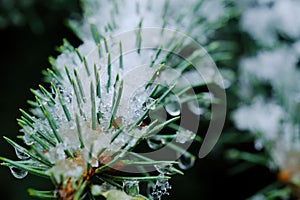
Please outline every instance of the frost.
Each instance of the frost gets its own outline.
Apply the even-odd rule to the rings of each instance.
[[[227,15],[225,5],[222,1],[214,0],[208,1],[204,1],[203,5],[199,6],[198,10],[192,12],[190,11],[195,9],[195,5],[203,3],[195,0],[190,0],[186,2],[178,1],[173,1],[167,5],[164,3],[167,1],[137,1],[139,2],[127,0],[122,2],[122,10],[112,2],[108,0],[95,3],[93,0],[87,0],[84,2],[85,8],[85,18],[82,23],[73,22],[71,23],[79,32],[80,37],[88,41],[92,40],[92,35],[90,29],[90,24],[97,24],[97,30],[102,36],[106,37],[110,34],[114,35],[126,31],[136,29],[142,18],[143,27],[163,27],[175,30],[179,28],[183,30],[188,30],[192,27],[191,34],[201,41],[207,41],[206,37],[212,33],[204,28],[201,23],[196,26],[191,26],[191,24],[195,23],[197,18],[204,18],[207,24],[215,24],[220,21],[227,19]],[[166,5],[168,9],[164,10]]]
[[[61,177],[63,177],[63,180],[68,180],[68,178],[74,178],[74,181],[76,178],[80,178],[83,175],[84,171],[84,166],[85,164],[81,158],[73,160],[69,159],[67,159],[61,160],[55,163],[54,167],[53,167],[47,172],[50,174],[52,173],[57,181],[58,182],[62,181],[61,180]]]
[[[149,107],[149,102],[151,105],[151,99],[148,99],[149,95],[149,92],[145,91],[145,89],[144,88],[140,88],[133,94],[131,100],[130,98],[128,114],[132,118],[131,121],[133,122],[139,119],[144,113],[148,104]]]
[[[100,185],[95,185],[95,184],[91,186],[91,192],[93,196],[97,196],[101,194],[102,190],[102,189]]]
[[[62,144],[58,144],[58,145],[52,148],[47,152],[46,152],[45,156],[49,159],[50,162],[54,164],[59,161],[64,160],[65,160],[66,157],[65,152],[65,146]]]
[[[109,151],[115,152],[115,151],[120,149],[125,143],[129,142],[130,138],[130,135],[128,133],[122,132],[110,145],[108,148]]]

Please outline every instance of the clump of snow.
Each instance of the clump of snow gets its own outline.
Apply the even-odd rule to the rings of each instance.
[[[279,105],[272,102],[265,102],[261,99],[255,99],[251,105],[247,106],[241,106],[234,112],[233,117],[237,127],[242,130],[248,130],[254,133],[258,133],[262,135],[262,137],[268,140],[272,140],[276,139],[279,131],[281,122],[284,118],[284,111]]]
[[[300,16],[299,10],[300,6],[300,2],[293,0],[287,0],[283,1],[279,0],[275,1],[265,0],[267,1],[259,1],[255,4],[253,1],[247,4],[242,4],[243,12],[241,19],[241,27],[247,32],[255,39],[262,44],[272,46],[277,43],[279,38],[279,34],[294,39],[298,38],[300,35],[300,26],[297,20]]]

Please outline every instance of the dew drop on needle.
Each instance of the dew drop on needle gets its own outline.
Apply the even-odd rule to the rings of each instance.
[[[11,172],[14,177],[18,179],[22,179],[25,178],[28,173],[28,171],[22,170],[12,166],[10,167],[9,167]]]

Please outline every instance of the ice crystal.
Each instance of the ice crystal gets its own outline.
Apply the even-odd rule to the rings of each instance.
[[[151,197],[155,200],[160,200],[163,195],[169,195],[168,190],[172,188],[171,187],[168,181],[166,180],[159,180],[159,182],[158,180],[153,188],[153,192],[152,190]]]
[[[176,142],[183,143],[187,143],[185,142],[190,141],[194,139],[195,135],[195,133],[192,133],[194,132],[187,130],[181,129],[177,131],[176,136]]]

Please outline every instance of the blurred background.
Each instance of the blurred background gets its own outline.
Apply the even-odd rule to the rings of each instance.
[[[29,89],[32,88],[37,88],[38,84],[43,83],[43,78],[42,71],[50,66],[47,59],[50,55],[55,57],[59,54],[55,49],[62,44],[62,39],[65,38],[75,46],[79,45],[80,41],[66,25],[66,20],[70,18],[80,18],[80,6],[78,0],[54,0],[50,1],[36,0],[0,0],[0,90],[1,94],[0,103],[0,157],[16,158],[13,148],[2,139],[3,135],[15,140],[19,130],[16,120],[20,115],[19,108],[26,110],[30,108],[26,101],[34,98]],[[219,143],[209,155],[203,159],[197,161],[195,166],[191,169],[185,172],[185,176],[174,176],[171,181],[172,189],[169,196],[162,197],[165,199],[175,200],[190,199],[245,199],[275,180],[276,176],[265,167],[260,166],[252,167],[236,174],[232,173],[239,163],[238,161],[230,161],[224,157],[224,150],[229,147],[235,147],[249,151],[255,151],[253,143],[251,141],[243,143],[240,147],[233,143],[222,143],[222,140],[226,140],[226,132],[236,132],[228,119],[225,127],[224,132]],[[46,190],[52,187],[50,182],[30,175],[21,180],[14,178],[10,173],[9,169],[5,167],[0,167],[0,193],[1,199],[14,200],[27,199],[31,199],[27,192],[27,188],[33,188]],[[233,105],[235,104],[235,99],[230,90],[227,93],[229,102]],[[239,36],[236,36],[235,40],[240,40]],[[229,110],[233,108],[229,105]]]

